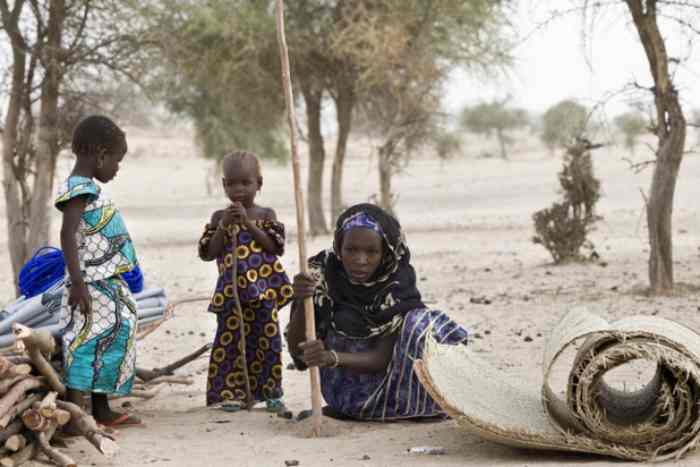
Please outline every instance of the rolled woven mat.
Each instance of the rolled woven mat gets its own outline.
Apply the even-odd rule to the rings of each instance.
[[[700,435],[700,334],[675,322],[651,316],[635,316],[610,323],[580,308],[570,311],[554,328],[545,348],[542,387],[530,385],[495,368],[464,346],[439,345],[428,332],[423,359],[415,362],[416,373],[433,398],[455,419],[462,430],[505,445],[538,449],[587,452],[640,461],[662,461],[683,456],[697,445]],[[603,376],[623,364],[643,360],[656,370],[649,380],[632,392],[608,384]],[[557,389],[553,369],[568,368],[568,378]]]

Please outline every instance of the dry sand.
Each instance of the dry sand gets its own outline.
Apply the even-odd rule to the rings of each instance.
[[[533,234],[531,214],[555,200],[560,158],[551,156],[534,142],[520,145],[509,162],[473,157],[480,152],[479,142],[469,141],[462,158],[446,163],[419,157],[394,181],[399,197],[397,210],[406,231],[424,296],[431,306],[444,310],[473,333],[472,346],[505,372],[539,385],[543,344],[554,323],[572,306],[584,305],[610,319],[635,314],[652,314],[677,320],[697,330],[700,325],[699,307],[695,297],[700,283],[697,203],[700,198],[700,158],[691,155],[684,161],[677,189],[674,220],[677,296],[666,298],[646,297],[648,244],[640,189],[647,189],[651,171],[635,174],[623,159],[629,155],[615,147],[595,152],[595,167],[604,191],[598,210],[604,218],[591,237],[602,260],[600,264],[553,266],[546,250],[530,241]],[[307,439],[310,424],[281,420],[258,410],[249,413],[229,414],[203,408],[207,358],[201,358],[180,371],[194,376],[195,386],[170,386],[150,401],[132,400],[133,407],[144,419],[147,427],[123,429],[117,434],[121,452],[111,462],[101,458],[84,440],[73,441],[67,451],[83,465],[113,466],[283,466],[285,460],[299,460],[300,466],[529,465],[619,465],[617,461],[590,456],[508,449],[459,432],[452,421],[435,424],[394,423],[389,424],[324,421],[323,439]],[[215,267],[196,258],[196,242],[211,212],[226,203],[219,191],[209,197],[204,184],[211,163],[198,158],[187,131],[148,132],[129,130],[130,152],[117,179],[105,188],[123,211],[136,245],[148,286],[164,286],[172,300],[210,294],[216,278]],[[176,316],[139,344],[139,366],[150,367],[166,364],[213,339],[215,317],[205,312],[205,302],[178,306]],[[273,207],[290,232],[285,260],[289,273],[298,271],[291,169],[264,163],[265,183],[258,202]],[[359,145],[351,147],[344,190],[346,203],[365,201],[377,190],[376,161]],[[290,371],[283,375],[287,404],[295,412],[309,407],[308,374]],[[0,263],[0,302],[12,300],[11,270],[6,256]],[[442,446],[448,453],[442,456],[407,454],[407,449],[417,446]],[[0,251],[6,252],[5,207],[0,203]],[[330,245],[330,236],[310,240],[309,253]],[[68,155],[60,160],[58,177],[65,177],[73,162]],[[700,453],[677,463],[685,466],[698,465]],[[489,305],[469,303],[471,298],[488,297]],[[54,213],[54,245],[60,217]],[[640,152],[636,160],[648,158]]]

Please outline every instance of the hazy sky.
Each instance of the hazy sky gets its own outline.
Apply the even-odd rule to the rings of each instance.
[[[509,76],[490,81],[472,79],[462,74],[456,74],[448,86],[446,104],[451,111],[457,111],[466,104],[511,95],[515,105],[541,112],[560,100],[571,97],[591,106],[624,89],[627,84],[635,82],[648,87],[652,81],[644,52],[625,6],[609,8],[596,17],[592,31],[590,22],[585,26],[581,11],[569,13],[539,28],[552,14],[554,7],[564,10],[584,1],[554,0],[520,0],[519,5],[518,27],[522,36],[531,35],[514,50],[517,61]],[[666,23],[662,27],[670,57],[689,57],[683,66],[677,69],[677,82],[686,110],[700,107],[700,36],[696,37],[695,51],[688,46],[688,37],[680,33],[680,27]],[[628,110],[628,102],[646,95],[637,91],[618,94],[604,107],[606,112],[613,115]],[[588,32],[584,41],[584,31]]]
[[[455,73],[446,90],[445,105],[450,112],[457,113],[467,104],[471,105],[480,101],[512,96],[512,104],[535,111],[542,111],[564,98],[574,98],[590,107],[606,99],[605,112],[611,116],[629,110],[628,103],[650,95],[639,91],[620,93],[628,84],[635,82],[648,87],[651,82],[650,72],[636,31],[631,23],[630,15],[622,1],[616,7],[609,7],[595,17],[595,21],[584,21],[581,11],[573,11],[550,21],[555,8],[562,12],[583,4],[585,0],[518,0],[518,14],[516,25],[523,40],[513,52],[516,62],[509,74],[493,80],[475,79],[461,73]],[[666,38],[669,54],[673,57],[685,57],[684,63],[677,71],[676,79],[687,115],[692,108],[700,108],[700,36],[695,37],[695,51],[688,46],[688,37],[682,34],[677,24],[662,24],[662,32]],[[7,40],[3,33],[1,39],[0,68],[7,66]],[[0,110],[4,112],[5,96],[0,95]],[[696,23],[700,23],[700,11],[694,19],[686,18]]]

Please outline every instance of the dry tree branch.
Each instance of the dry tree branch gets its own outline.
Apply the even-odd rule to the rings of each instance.
[[[628,158],[622,158],[622,160],[628,163],[630,169],[636,173],[640,173],[648,167],[656,164],[657,160],[648,160],[640,162],[634,162]]]
[[[80,25],[76,34],[73,43],[66,49],[70,52],[76,48],[80,40],[83,36],[83,32],[85,28],[89,14],[90,6],[90,2],[85,2],[82,17],[81,15]]]
[[[665,5],[675,6],[684,8],[688,8],[700,10],[700,5],[694,0],[688,0],[684,1],[678,0],[658,0],[658,3]]]
[[[564,17],[573,14],[578,14],[584,12],[587,7],[588,1],[586,0],[584,6],[577,6],[562,10],[555,10],[551,12],[547,18],[537,24],[532,30],[527,32],[519,42],[520,46],[532,38],[536,34],[540,32],[548,26]],[[601,6],[599,7],[618,5],[620,1],[613,0],[603,2],[596,2],[596,6]]]
[[[658,16],[665,19],[676,23],[679,25],[684,27],[692,32],[693,34],[700,35],[700,29],[688,21],[678,17],[670,15],[660,13]]]

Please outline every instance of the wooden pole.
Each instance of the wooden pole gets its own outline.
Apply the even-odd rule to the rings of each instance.
[[[251,388],[248,369],[248,364],[246,352],[246,337],[244,323],[244,317],[241,304],[239,298],[237,276],[238,271],[237,262],[237,234],[240,228],[236,225],[230,233],[232,245],[231,247],[232,263],[231,268],[232,284],[232,288],[235,304],[236,312],[239,319],[239,327],[241,339],[239,343],[239,349],[242,355],[242,369],[245,380],[246,396],[245,408],[250,411],[255,403]]]
[[[151,370],[136,367],[136,376],[143,381],[147,383],[151,382],[151,381],[161,377],[173,375],[174,371],[195,360],[212,348],[212,344],[208,343],[192,353],[172,363],[161,368],[154,368]]]
[[[69,412],[74,423],[76,431],[86,438],[92,445],[108,458],[114,457],[118,451],[119,447],[110,434],[106,433],[97,423],[94,418],[86,413],[77,405],[66,401],[58,400],[57,405],[60,409]]]
[[[284,22],[284,0],[276,0],[277,35],[280,51],[282,78],[289,127],[296,209],[299,255],[299,268],[302,273],[307,273],[307,258],[305,236],[305,216],[304,201],[301,186],[300,165],[296,137],[294,107],[288,50],[286,42]],[[321,400],[320,375],[318,367],[309,368],[311,387],[312,411],[312,435],[318,437],[321,430]],[[306,340],[316,340],[315,320],[312,298],[306,298],[304,301]]]

